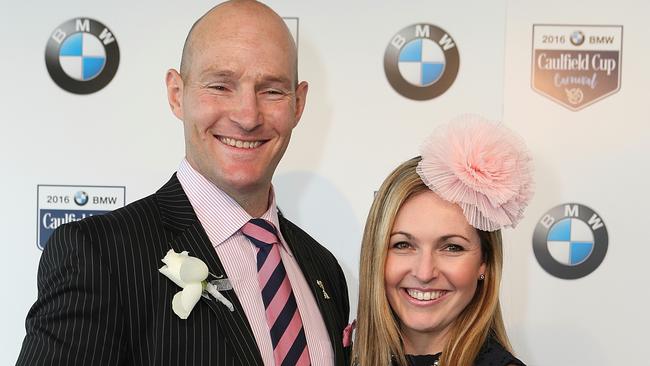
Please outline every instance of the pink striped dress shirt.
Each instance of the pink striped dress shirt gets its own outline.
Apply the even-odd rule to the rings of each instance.
[[[241,227],[252,218],[237,202],[209,181],[193,168],[185,158],[178,168],[177,176],[189,200],[223,265],[226,273],[243,308],[261,353],[265,366],[275,365],[271,339],[257,278],[255,247],[240,231]],[[314,297],[296,261],[280,232],[280,251],[281,257],[291,284],[302,319],[312,366],[330,366],[334,364],[333,352],[327,330]],[[279,222],[273,190],[271,190],[268,210],[260,217],[271,222],[279,229]]]

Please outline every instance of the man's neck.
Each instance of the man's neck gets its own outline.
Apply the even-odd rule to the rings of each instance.
[[[266,189],[255,192],[247,192],[243,194],[240,192],[230,192],[225,190],[223,191],[232,198],[250,215],[255,218],[263,215],[269,209],[270,193],[270,186]]]
[[[198,169],[196,164],[186,156],[185,159],[191,168],[205,179],[210,182],[237,202],[247,213],[253,217],[261,217],[268,209],[270,204],[271,192],[271,184],[269,180],[266,184],[262,183],[258,186],[252,187],[243,191],[229,188],[219,184],[216,179],[211,179],[211,177],[203,173]]]

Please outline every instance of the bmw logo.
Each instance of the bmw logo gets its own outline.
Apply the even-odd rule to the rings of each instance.
[[[96,92],[102,89],[112,80],[118,69],[120,55],[117,41],[111,31],[103,24],[95,20],[87,18],[77,18],[66,21],[54,30],[47,43],[45,55],[45,59],[48,72],[55,83],[64,90],[77,94],[88,94]]]
[[[584,34],[580,31],[575,31],[571,33],[570,38],[571,43],[575,46],[579,46],[583,44],[585,40]]]
[[[84,206],[88,201],[88,194],[84,191],[77,191],[74,196],[74,200],[76,204],[80,206]]]
[[[459,53],[454,39],[444,30],[434,25],[423,23],[409,26],[403,29],[393,36],[386,49],[384,57],[384,68],[387,79],[395,91],[407,98],[415,100],[427,100],[432,99],[442,94],[451,87],[457,75],[459,68]]]
[[[535,256],[541,267],[550,274],[556,277],[564,279],[576,279],[584,277],[596,270],[604,259],[608,248],[608,236],[607,229],[601,217],[589,207],[575,203],[566,203],[555,207],[544,214],[536,226],[533,237],[533,248]]]

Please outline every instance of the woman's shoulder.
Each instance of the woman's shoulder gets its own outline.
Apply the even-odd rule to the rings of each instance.
[[[489,336],[478,355],[476,361],[476,366],[509,366],[513,365],[518,366],[526,366],[522,361],[518,359],[502,346],[497,340],[490,336]]]

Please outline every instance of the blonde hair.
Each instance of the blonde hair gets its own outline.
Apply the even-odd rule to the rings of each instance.
[[[359,279],[360,279],[356,337],[353,346],[353,363],[362,366],[389,366],[393,359],[400,365],[407,365],[398,321],[387,300],[384,282],[384,271],[390,234],[399,209],[410,197],[429,189],[422,181],[416,171],[416,167],[421,158],[417,157],[403,163],[392,172],[383,183],[374,200],[368,216],[362,242]],[[486,265],[485,279],[479,282],[476,293],[470,303],[460,314],[451,329],[449,339],[442,352],[440,364],[445,366],[460,365],[472,365],[489,333],[506,349],[511,349],[502,319],[499,301],[499,290],[502,268],[502,243],[500,231],[488,232],[477,230],[481,241],[482,254]]]

